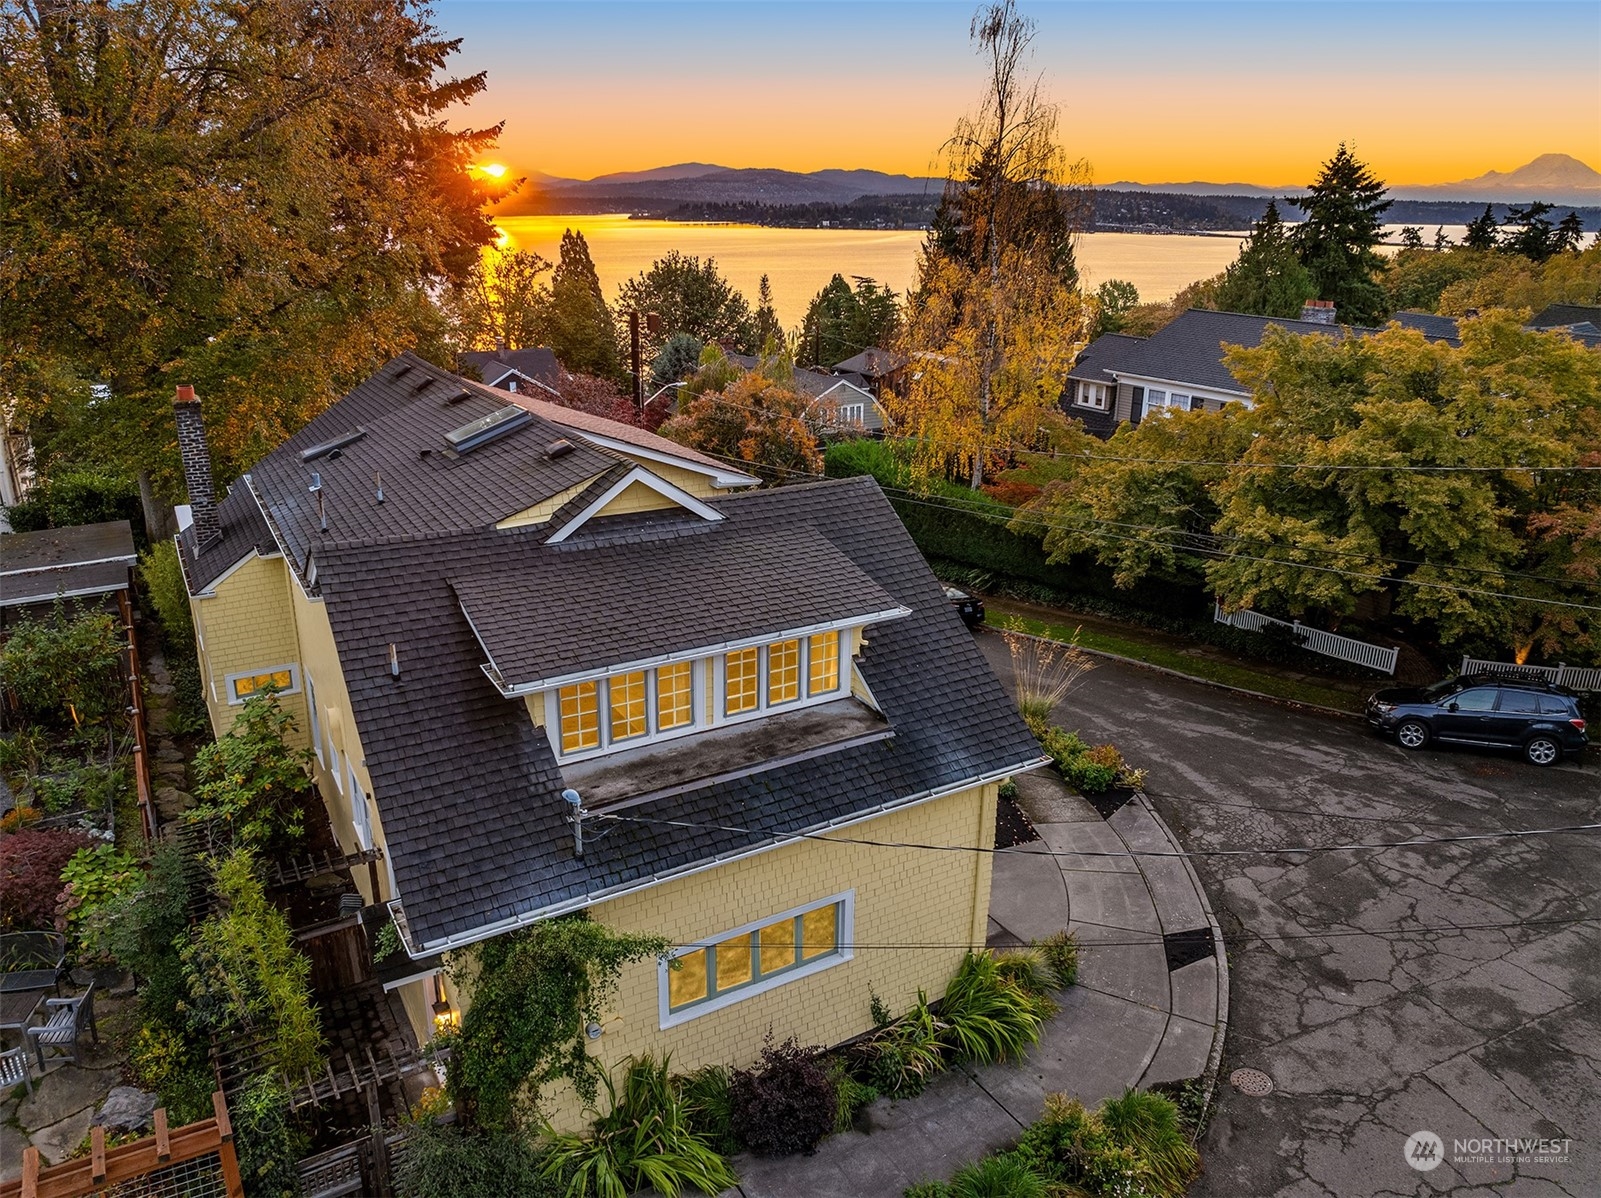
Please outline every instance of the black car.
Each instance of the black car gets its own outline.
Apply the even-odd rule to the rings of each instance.
[[[1393,733],[1401,747],[1416,751],[1435,741],[1520,750],[1527,761],[1539,766],[1552,766],[1566,754],[1581,754],[1587,743],[1586,726],[1575,693],[1541,680],[1488,675],[1452,678],[1423,689],[1402,688],[1382,690],[1369,697],[1365,711],[1368,722],[1382,732]]]
[[[982,600],[972,596],[954,587],[946,585],[944,589],[945,594],[968,628],[973,629],[985,621],[985,610]]]

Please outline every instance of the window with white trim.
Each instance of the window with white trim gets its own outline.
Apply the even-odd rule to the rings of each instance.
[[[1078,392],[1075,402],[1079,406],[1101,410],[1106,410],[1108,402],[1108,387],[1103,384],[1080,381],[1078,385]]]
[[[300,693],[300,677],[298,665],[286,664],[262,670],[228,675],[225,680],[229,705],[243,704],[252,695],[268,690],[281,695]]]
[[[367,797],[356,774],[354,766],[346,756],[345,770],[349,780],[348,790],[351,808],[353,828],[360,848],[364,851],[372,848],[373,842],[370,814],[367,803]]]
[[[865,403],[854,403],[852,404],[843,404],[838,406],[838,419],[840,423],[859,426],[863,425],[865,420]]]
[[[322,742],[321,719],[318,708],[313,680],[308,671],[305,677],[306,700],[308,711],[308,726],[309,738],[317,760],[326,767],[327,763]]]
[[[665,734],[679,734],[695,727],[700,706],[696,701],[701,671],[699,663],[684,661],[649,670],[624,672],[607,678],[579,681],[551,692],[550,711],[556,731],[556,740],[560,754],[566,757],[622,747],[635,740],[646,740]]]
[[[1188,394],[1166,392],[1152,389],[1147,393],[1146,410],[1148,414],[1160,410],[1166,415],[1176,411],[1185,411],[1190,409],[1191,398]]]
[[[841,687],[841,633],[835,630],[802,638],[795,638],[744,648],[722,656],[722,713],[725,718],[755,714],[799,701],[803,696],[810,700],[836,696]]]
[[[852,959],[854,892],[849,891],[782,912],[679,949],[659,966],[659,1014],[663,1029]]]

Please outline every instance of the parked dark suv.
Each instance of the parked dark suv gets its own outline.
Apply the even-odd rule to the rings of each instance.
[[[1531,764],[1553,766],[1564,754],[1581,754],[1587,742],[1586,727],[1575,693],[1542,680],[1490,675],[1477,675],[1450,679],[1427,688],[1379,690],[1367,700],[1365,717],[1372,726],[1394,735],[1403,748],[1420,750],[1433,741],[1518,749]]]

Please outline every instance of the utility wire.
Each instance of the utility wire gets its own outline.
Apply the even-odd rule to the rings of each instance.
[[[779,838],[788,837],[848,845],[942,852],[964,852],[991,855],[1026,855],[1056,858],[1164,858],[1183,859],[1295,855],[1419,848],[1437,845],[1527,838],[1565,834],[1601,831],[1601,822],[1538,828],[1414,838],[1396,841],[1358,842],[1328,845],[1300,845],[1245,848],[1182,850],[1057,850],[888,841],[804,831],[796,832],[767,831],[739,826],[641,816],[595,813],[594,819]]]

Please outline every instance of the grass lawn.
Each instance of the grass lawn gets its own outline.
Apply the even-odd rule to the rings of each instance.
[[[1362,695],[1242,665],[1184,653],[1165,645],[1141,639],[1137,627],[1116,633],[1077,624],[1069,618],[1059,622],[1040,619],[1035,614],[1012,607],[1003,600],[986,597],[988,611],[1004,616],[1009,623],[1016,620],[1022,631],[1060,641],[1071,641],[1077,627],[1079,644],[1087,649],[1113,654],[1187,675],[1289,700],[1354,712],[1362,711]],[[998,619],[992,626],[1001,626]]]

